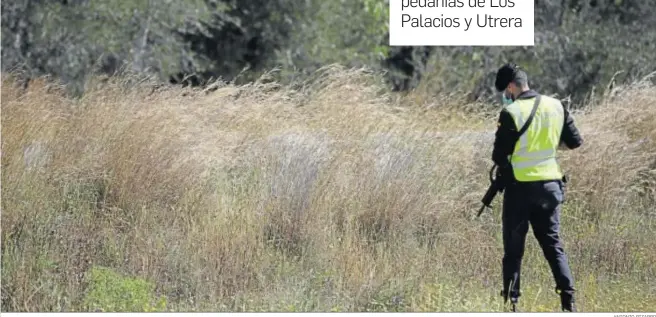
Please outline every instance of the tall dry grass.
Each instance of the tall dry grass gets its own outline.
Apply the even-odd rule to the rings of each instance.
[[[207,90],[163,86],[130,78],[88,83],[88,93],[76,100],[65,97],[62,88],[38,80],[22,91],[9,75],[2,78],[2,311],[66,311],[91,309],[84,300],[90,286],[88,273],[92,267],[108,267],[120,273],[154,282],[156,294],[165,296],[169,310],[412,311],[503,311],[499,295],[502,251],[499,207],[477,220],[474,216],[486,186],[497,108],[481,105],[466,105],[457,98],[429,99],[418,93],[400,97],[383,94],[375,76],[362,71],[331,67],[318,72],[315,79],[285,88],[267,80],[240,87],[220,83]],[[579,150],[561,153],[561,163],[571,177],[563,217],[563,234],[576,281],[581,311],[638,311],[656,308],[656,242],[654,238],[656,209],[656,88],[644,82],[621,88],[574,115],[587,143]],[[523,271],[525,281],[521,309],[528,311],[552,311],[560,308],[551,275],[537,243],[529,236]]]

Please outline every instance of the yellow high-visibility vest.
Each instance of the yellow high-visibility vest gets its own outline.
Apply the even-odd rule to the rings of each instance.
[[[521,182],[555,180],[561,180],[563,175],[556,158],[557,149],[559,145],[564,121],[564,110],[562,104],[556,99],[543,95],[532,122],[526,131],[518,140],[510,159],[515,179]],[[535,102],[535,98],[519,99],[505,108],[512,117],[518,131],[523,127],[531,112]]]

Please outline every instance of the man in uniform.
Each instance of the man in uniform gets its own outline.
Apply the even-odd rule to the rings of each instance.
[[[564,200],[564,182],[566,181],[556,160],[557,149],[575,149],[582,145],[582,140],[572,118],[559,100],[541,95],[529,88],[527,74],[514,64],[506,64],[498,70],[495,84],[497,91],[502,92],[504,107],[500,114],[495,139],[492,158],[498,168],[497,177],[501,178],[505,186],[504,193],[502,218],[504,253],[502,262],[503,270],[503,288],[502,295],[505,301],[510,299],[514,309],[520,295],[520,270],[529,223],[551,269],[556,285],[556,293],[560,294],[562,311],[576,311],[574,305],[574,283],[562,241],[559,235],[561,206]],[[533,112],[532,120],[521,136],[517,135]]]

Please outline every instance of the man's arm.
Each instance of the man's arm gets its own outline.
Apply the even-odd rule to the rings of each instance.
[[[563,129],[561,135],[561,144],[560,149],[565,149],[564,145],[569,149],[575,149],[579,147],[583,144],[583,140],[576,125],[575,126],[574,120],[567,109],[563,109],[564,111],[564,122]]]
[[[517,132],[514,121],[508,111],[502,110],[499,116],[492,155],[492,160],[502,171],[510,166],[510,162],[507,157],[512,154],[515,145],[513,141],[515,139]]]

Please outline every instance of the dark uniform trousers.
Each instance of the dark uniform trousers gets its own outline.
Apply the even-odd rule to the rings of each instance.
[[[502,262],[504,287],[502,295],[517,299],[521,295],[520,288],[520,274],[522,258],[524,254],[526,236],[530,223],[534,234],[552,271],[556,284],[556,292],[561,293],[561,297],[566,296],[572,297],[574,292],[573,280],[564,248],[559,235],[561,206],[564,200],[564,183],[560,181],[546,181],[542,182],[513,182],[505,187],[502,218],[504,253]]]

